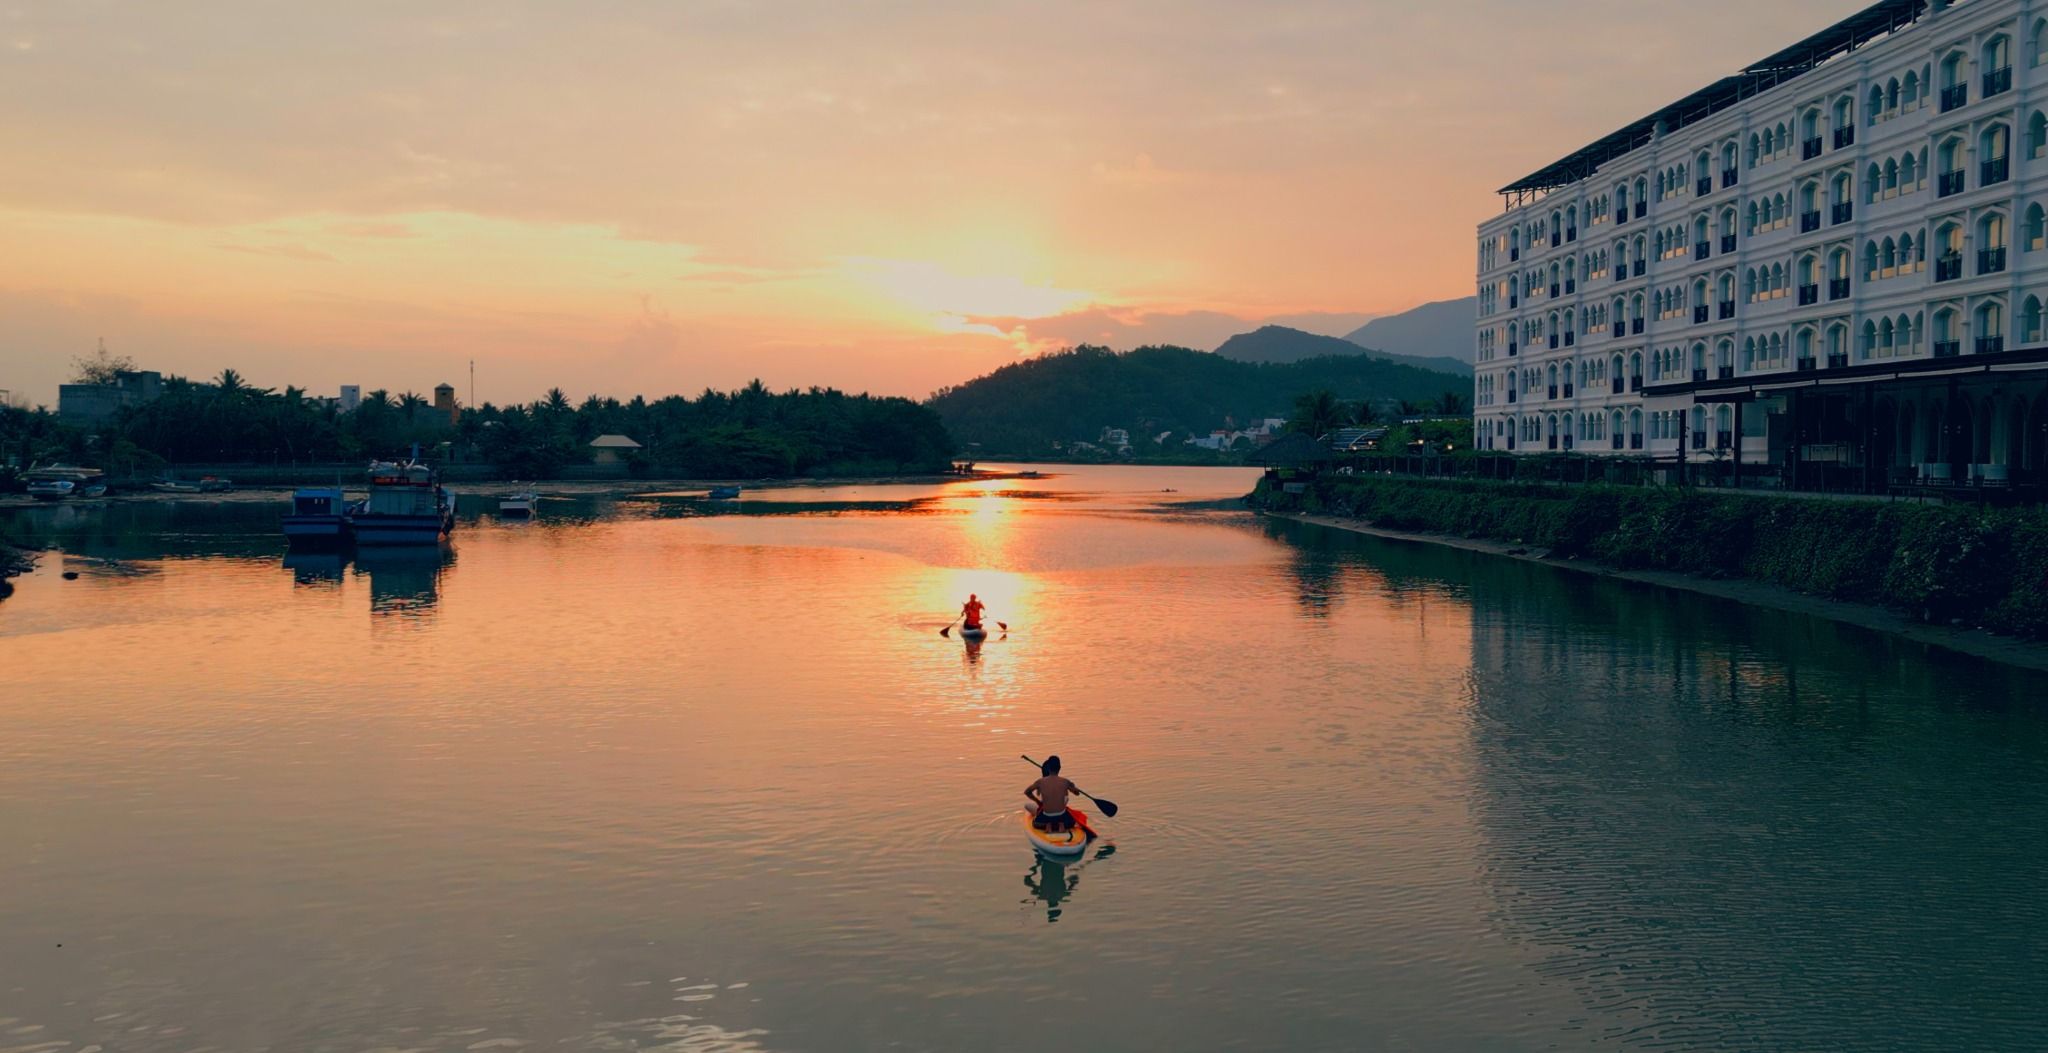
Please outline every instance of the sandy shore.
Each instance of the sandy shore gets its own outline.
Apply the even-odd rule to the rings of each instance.
[[[1375,527],[1364,521],[1327,516],[1270,512],[1265,514],[1324,527],[1400,541],[1439,545],[1544,564],[1559,569],[1606,578],[1678,589],[1764,607],[1820,617],[1899,636],[1916,642],[2021,667],[2048,671],[2048,645],[1991,634],[1978,629],[1929,625],[1883,607],[1830,600],[1759,581],[1706,579],[1675,572],[1622,570],[1585,560],[1552,560],[1543,548],[1442,534],[1404,532]]]

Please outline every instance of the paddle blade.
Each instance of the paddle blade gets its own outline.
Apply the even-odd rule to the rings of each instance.
[[[1104,817],[1113,819],[1119,811],[1118,805],[1111,801],[1099,798],[1091,798],[1097,806]]]
[[[1002,632],[1007,633],[1009,626],[1004,622],[998,621],[997,623]]]
[[[941,630],[939,635],[946,638],[950,638],[950,632],[951,626],[949,625]]]

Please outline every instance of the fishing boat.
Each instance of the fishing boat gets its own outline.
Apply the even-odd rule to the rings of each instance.
[[[455,499],[440,483],[438,472],[414,459],[403,462],[373,462],[369,470],[370,493],[360,509],[348,515],[349,528],[357,545],[434,545],[453,530]]]
[[[740,495],[742,487],[738,485],[712,487],[707,495],[710,499],[723,500],[737,499]]]
[[[299,545],[338,544],[348,536],[351,509],[339,488],[301,488],[292,494],[292,511],[281,517],[281,528],[289,544]]]
[[[163,493],[186,494],[227,492],[233,489],[233,481],[209,475],[203,477],[196,483],[177,480],[167,475],[162,479],[150,484],[152,490]]]
[[[37,500],[57,501],[75,497],[98,497],[107,493],[102,470],[68,465],[55,464],[30,470],[23,475],[27,482],[27,492]]]
[[[530,488],[520,490],[502,497],[499,502],[500,515],[517,518],[530,517],[537,511],[538,494]]]

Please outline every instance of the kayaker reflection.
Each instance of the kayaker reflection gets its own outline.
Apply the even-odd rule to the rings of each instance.
[[[1061,914],[1061,904],[1078,886],[1079,872],[1069,874],[1065,863],[1039,855],[1030,873],[1025,874],[1024,882],[1035,899],[1045,904],[1048,924],[1056,922]]]
[[[968,601],[964,604],[960,615],[964,630],[970,632],[980,631],[983,627],[981,619],[985,606],[980,602],[975,594],[970,594]]]
[[[1068,797],[1074,790],[1075,784],[1060,775],[1061,762],[1057,754],[1049,757],[1041,764],[1041,777],[1026,787],[1024,794],[1034,805],[1033,827],[1050,832],[1064,832],[1074,828],[1075,823],[1067,808]]]

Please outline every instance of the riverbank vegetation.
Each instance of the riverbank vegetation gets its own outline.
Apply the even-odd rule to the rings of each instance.
[[[1690,489],[1538,485],[1498,482],[1323,475],[1291,494],[1263,479],[1249,501],[1263,509],[1354,517],[1388,529],[1449,534],[1546,548],[1552,558],[1590,559],[1622,569],[1672,571],[1713,578],[1743,578],[1779,585],[1824,598],[1885,606],[1929,622],[1979,627],[2033,639],[2048,639],[2048,510],[1752,496]]]
[[[34,568],[35,558],[33,553],[14,544],[4,537],[0,535],[0,600],[12,593],[12,585],[8,579],[28,572]]]

